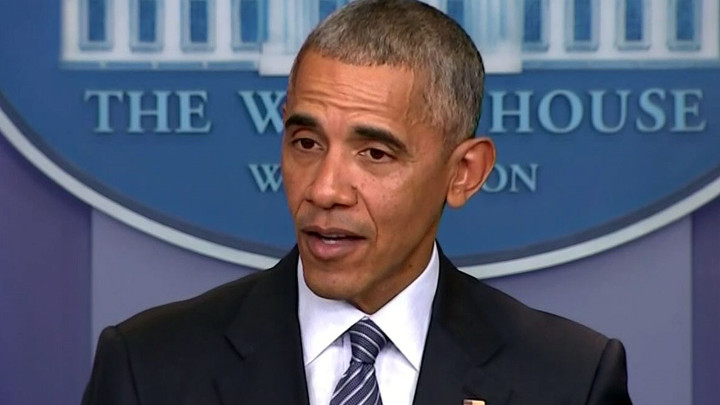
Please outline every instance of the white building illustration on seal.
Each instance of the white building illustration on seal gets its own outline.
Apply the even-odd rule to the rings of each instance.
[[[303,40],[314,26],[333,11],[352,0],[62,0],[62,63],[64,67],[84,69],[224,69],[257,71],[262,75],[286,75]],[[643,66],[693,66],[705,63],[720,64],[718,17],[720,13],[717,0],[423,0],[452,17],[465,28],[483,53],[488,73],[514,73],[526,68],[600,67],[619,68]]]

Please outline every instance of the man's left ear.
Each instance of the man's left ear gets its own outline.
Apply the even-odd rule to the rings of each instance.
[[[493,142],[488,137],[480,137],[466,140],[456,147],[450,158],[450,163],[454,166],[454,170],[447,193],[446,200],[447,204],[454,208],[462,207],[481,187],[489,175],[494,165],[496,153]]]

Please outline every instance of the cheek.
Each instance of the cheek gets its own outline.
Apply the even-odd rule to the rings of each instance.
[[[415,201],[414,188],[418,186],[409,181],[409,179],[398,176],[394,176],[372,185],[373,194],[366,193],[366,199],[370,213],[377,228],[378,236],[384,239],[390,239],[403,238],[406,230],[412,226],[415,207]],[[365,188],[366,191],[371,188]]]
[[[383,195],[384,212],[392,214],[384,216],[388,224],[392,224],[401,236],[403,231],[419,226],[424,226],[424,220],[432,218],[436,212],[441,209],[444,199],[444,185],[441,174],[436,171],[419,172],[400,180],[393,188],[388,187]]]
[[[302,195],[302,181],[301,176],[298,176],[298,171],[291,168],[290,165],[283,164],[282,169],[283,186],[285,190],[287,202],[291,208],[296,207],[300,200]]]

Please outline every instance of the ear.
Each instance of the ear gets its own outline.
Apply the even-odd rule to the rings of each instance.
[[[481,187],[489,175],[495,163],[496,152],[493,142],[487,137],[467,139],[455,148],[450,158],[450,163],[455,166],[453,172],[447,193],[446,200],[447,204],[454,208],[462,207]]]

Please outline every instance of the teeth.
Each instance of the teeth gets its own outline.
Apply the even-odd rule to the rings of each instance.
[[[331,234],[333,235],[321,235],[322,238],[327,239],[340,239],[345,237],[345,235]]]
[[[323,233],[315,231],[311,231],[310,234],[327,242],[340,242],[348,240],[352,240],[361,239],[358,237],[350,234],[340,233]]]

